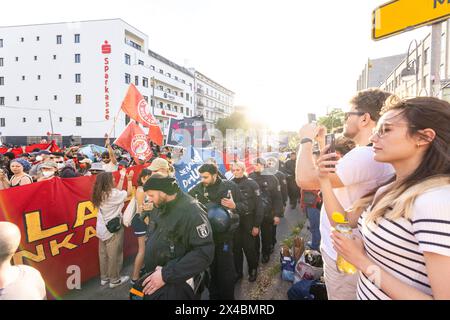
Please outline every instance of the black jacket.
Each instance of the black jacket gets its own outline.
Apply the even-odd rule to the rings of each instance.
[[[285,173],[288,177],[291,176],[295,179],[295,175],[296,161],[291,159],[290,159],[285,162],[284,171]]]
[[[279,181],[282,197],[283,204],[285,207],[288,199],[288,197],[287,180],[286,175],[282,172],[278,170],[279,171],[276,171],[275,175]]]
[[[177,193],[176,199],[159,208],[158,213],[153,218],[153,223],[154,230],[149,231],[145,254],[145,267],[147,272],[153,271],[158,266],[162,266],[162,276],[165,283],[182,283],[206,270],[212,262],[214,257],[214,245],[211,228],[205,212],[193,198],[181,191]]]
[[[252,179],[257,182],[260,188],[262,193],[269,197],[271,209],[273,215],[279,217],[283,217],[284,213],[283,211],[283,207],[281,189],[279,182],[275,175],[264,172],[263,174],[254,172],[248,176]]]
[[[258,184],[253,180],[245,176],[242,178],[234,178],[232,181],[236,183],[239,187],[242,195],[246,202],[248,206],[248,210],[245,214],[241,215],[240,225],[245,231],[250,231],[255,227],[259,229],[264,217],[264,210],[262,201],[261,196],[261,192]]]

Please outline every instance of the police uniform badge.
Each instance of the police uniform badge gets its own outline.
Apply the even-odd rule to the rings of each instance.
[[[258,198],[261,194],[261,191],[258,189],[254,191],[256,192],[255,193]]]
[[[204,223],[196,227],[199,237],[203,239],[207,238],[209,234],[209,230],[207,224]]]

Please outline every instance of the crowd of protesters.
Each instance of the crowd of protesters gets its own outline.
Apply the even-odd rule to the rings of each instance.
[[[172,149],[152,146],[153,156],[138,178],[136,191],[132,189],[133,171],[126,172],[125,168],[146,163],[145,159],[132,160],[127,152],[111,145],[108,138],[105,143],[107,150],[91,159],[79,152],[80,146],[70,146],[58,154],[42,150],[16,156],[9,152],[0,157],[0,190],[36,183],[57,177],[66,178],[97,175],[91,199],[99,212],[97,222],[101,284],[114,288],[128,282],[153,299],[199,298],[198,274],[192,274],[192,269],[202,274],[200,282],[209,286],[211,299],[234,299],[234,285],[243,278],[243,255],[247,258],[249,282],[256,281],[259,262],[268,263],[276,242],[276,229],[288,205],[294,210],[297,206],[306,213],[312,238],[308,248],[319,251],[323,259],[324,279],[329,300],[431,299],[450,299],[450,178],[450,104],[437,98],[421,97],[402,100],[376,88],[358,92],[350,101],[350,107],[346,113],[343,134],[337,138],[334,152],[329,152],[330,146],[325,145],[326,128],[313,122],[303,126],[299,131],[300,144],[297,152],[290,153],[287,160],[255,158],[253,173],[247,175],[245,163],[236,161],[231,164],[230,171],[222,175],[213,161],[200,167],[201,182],[188,195],[181,191],[173,177]],[[36,284],[36,290],[27,294],[42,297],[42,279],[30,270],[12,268],[9,261],[18,244],[17,236],[6,238],[0,235],[0,288],[9,288],[0,290],[0,297],[14,297],[13,286],[20,292],[23,280],[28,277]],[[186,217],[171,213],[177,219],[201,222],[198,212],[213,210],[219,217],[223,209],[232,216],[239,216],[236,227],[221,231],[221,224],[210,220],[198,225],[182,225],[183,235],[165,234],[170,211],[180,208],[180,203],[186,205]],[[130,224],[138,241],[138,251],[131,277],[122,275],[124,229],[121,223],[123,207],[131,195],[135,200],[135,208]],[[335,213],[341,213],[352,230],[350,237],[336,231]],[[344,273],[336,267],[340,256],[357,269],[357,273]],[[11,235],[18,232],[9,224],[0,224]],[[169,250],[155,257],[154,245]],[[203,275],[209,265],[211,279],[208,283]],[[195,294],[183,295],[190,286]],[[111,174],[119,170],[118,182]],[[122,190],[127,179],[127,189]],[[200,260],[191,259],[195,254]]]

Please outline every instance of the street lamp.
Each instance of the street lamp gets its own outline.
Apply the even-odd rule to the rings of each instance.
[[[407,82],[415,78],[416,82],[416,96],[418,96],[418,86],[419,80],[418,76],[419,72],[419,68],[418,64],[419,60],[418,51],[419,47],[418,43],[415,39],[410,42],[407,53],[406,62],[406,67],[401,72],[401,77],[403,81]],[[410,54],[411,46],[414,42],[415,44],[415,53],[416,57],[412,64],[410,66],[409,58]]]

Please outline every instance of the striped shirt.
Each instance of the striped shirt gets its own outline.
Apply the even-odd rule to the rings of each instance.
[[[450,257],[450,185],[430,190],[417,197],[413,205],[411,219],[402,218],[394,220],[380,218],[378,226],[366,223],[365,218],[368,214],[368,210],[362,214],[358,222],[358,228],[362,236],[367,255],[381,268],[406,284],[428,295],[433,296],[430,284],[423,253],[429,252]],[[391,298],[366,276],[360,271],[357,292],[358,300],[383,300]],[[381,193],[386,187],[378,189],[377,195]]]

